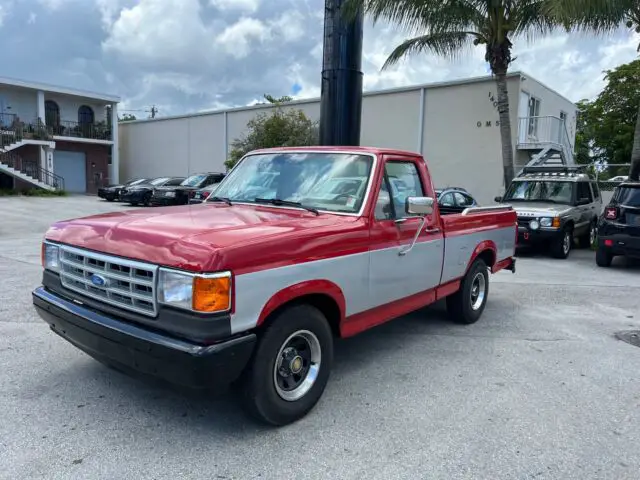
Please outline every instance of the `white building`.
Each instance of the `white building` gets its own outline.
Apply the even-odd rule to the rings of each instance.
[[[488,203],[503,190],[501,145],[494,78],[488,76],[459,81],[429,84],[364,94],[361,135],[361,145],[368,146],[398,148],[422,153],[427,160],[437,187],[454,186],[466,187],[482,203]],[[223,171],[231,142],[245,133],[247,122],[257,114],[273,108],[267,104],[219,111],[120,123],[121,179],[170,175],[185,175],[201,171]],[[560,155],[571,159],[574,144],[577,108],[575,104],[524,73],[516,72],[508,76],[515,168],[523,166],[535,155]],[[320,109],[319,98],[293,102],[285,108],[300,108],[311,118],[318,121]]]
[[[99,187],[118,179],[118,135],[117,106],[120,97],[7,78],[0,78],[0,188],[21,189],[36,187],[48,189],[61,188],[74,193],[96,192]]]

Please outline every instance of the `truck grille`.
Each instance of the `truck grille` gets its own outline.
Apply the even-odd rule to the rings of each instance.
[[[61,267],[60,271],[61,281],[64,287],[105,303],[149,316],[157,315],[156,288],[157,266],[153,265],[100,254],[84,250],[60,245],[60,252]]]

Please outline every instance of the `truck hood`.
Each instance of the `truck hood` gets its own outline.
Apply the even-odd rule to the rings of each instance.
[[[160,207],[152,209],[138,209],[104,214],[59,222],[51,226],[44,238],[49,240],[99,252],[192,271],[210,271],[212,265],[224,264],[224,248],[231,249],[269,238],[300,234],[308,230],[354,221],[354,217],[324,214],[317,216],[310,212],[266,206],[212,204],[205,204],[174,207]]]
[[[563,204],[558,204],[550,202],[522,202],[518,201],[510,203],[507,200],[506,204],[511,205],[519,216],[551,216],[560,215],[566,212],[572,208],[571,206]]]

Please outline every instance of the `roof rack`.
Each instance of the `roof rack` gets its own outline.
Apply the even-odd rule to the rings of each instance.
[[[575,173],[587,167],[589,165],[577,165],[573,166],[557,165],[551,166],[528,166],[523,168],[522,173],[526,174],[535,173]]]

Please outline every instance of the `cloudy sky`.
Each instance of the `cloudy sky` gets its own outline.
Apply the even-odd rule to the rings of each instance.
[[[320,96],[319,86],[322,50],[322,20],[324,0],[0,0],[0,75],[121,95],[126,109],[145,109],[153,104],[158,105],[160,116],[249,104],[269,93],[275,96],[290,95],[300,98]],[[622,29],[618,34],[600,38],[559,34],[530,43],[523,39],[516,41],[514,70],[522,70],[574,100],[595,96],[602,87],[602,71],[637,58],[636,47],[640,39]],[[424,55],[415,57],[390,70],[381,73],[380,69],[388,53],[405,36],[388,25],[366,26],[364,54],[365,90],[373,90],[487,74],[482,48],[473,49],[455,62]]]

